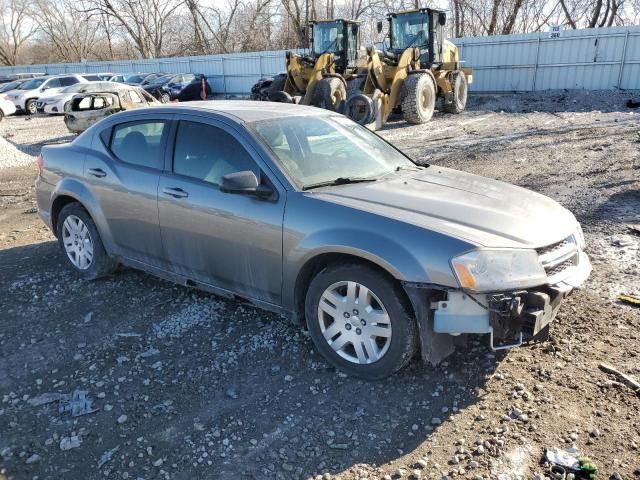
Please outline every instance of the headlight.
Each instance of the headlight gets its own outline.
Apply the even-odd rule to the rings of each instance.
[[[478,249],[453,258],[450,262],[461,287],[478,292],[485,292],[524,288],[545,284],[547,280],[546,274],[538,259],[537,253],[533,250],[506,250]]]
[[[580,249],[584,249],[585,247],[585,241],[583,231],[579,222],[576,222],[577,226],[576,234],[575,235],[577,243]]]

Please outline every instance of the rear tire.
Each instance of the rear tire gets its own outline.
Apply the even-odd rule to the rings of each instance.
[[[368,380],[378,380],[389,376],[406,366],[413,357],[417,349],[417,326],[403,293],[397,283],[391,278],[370,266],[354,263],[329,265],[314,277],[306,294],[305,313],[310,335],[320,353],[334,366],[354,376]]]
[[[427,122],[432,118],[435,107],[436,95],[435,85],[431,75],[427,73],[418,73],[407,76],[403,85],[403,92],[401,106],[403,117],[408,123],[415,124],[422,124]]]
[[[69,267],[85,279],[92,280],[105,276],[113,272],[117,266],[117,262],[106,253],[96,226],[88,212],[78,203],[73,202],[63,207],[58,216],[57,223],[57,232],[58,242]]]
[[[311,100],[313,105],[322,108],[335,112],[343,113],[347,99],[347,90],[342,79],[334,77],[325,77],[316,83]]]
[[[5,116],[3,111],[0,108],[0,122],[4,119],[4,115]]]
[[[443,101],[443,108],[446,113],[458,114],[465,110],[468,96],[468,86],[465,74],[461,71],[457,70],[450,73],[449,79],[451,84],[452,92],[446,96],[446,97]]]

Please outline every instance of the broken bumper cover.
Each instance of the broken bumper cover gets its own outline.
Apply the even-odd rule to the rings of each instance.
[[[434,314],[433,327],[434,332],[455,335],[466,333],[486,334],[491,334],[491,347],[497,349],[518,346],[526,339],[544,339],[549,324],[554,320],[562,302],[575,288],[581,287],[591,273],[591,264],[586,254],[579,252],[579,260],[575,266],[567,271],[565,277],[556,283],[522,290],[481,294],[474,294],[459,290],[451,290],[447,292],[447,298],[433,303]]]
[[[591,271],[590,261],[584,252],[579,251],[579,260],[576,265],[567,270],[565,275],[554,283],[516,291],[506,291],[483,294],[473,294],[460,289],[450,289],[431,285],[403,284],[414,308],[420,333],[422,359],[435,365],[454,351],[454,338],[462,334],[489,334],[492,348],[499,349],[519,346],[524,340],[544,340],[548,332],[547,326],[554,320],[562,302],[575,288],[581,287],[588,277]]]

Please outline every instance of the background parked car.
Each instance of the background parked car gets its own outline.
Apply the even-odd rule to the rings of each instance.
[[[4,117],[15,113],[16,109],[13,103],[6,94],[0,93],[0,121],[2,121]]]
[[[79,75],[72,74],[67,75],[38,77],[30,80],[21,85],[16,89],[7,94],[13,102],[18,111],[33,114],[37,113],[37,101],[44,92],[48,94],[58,93],[64,88],[79,83],[89,83],[86,79]]]
[[[184,101],[205,99],[213,93],[203,74],[195,74],[187,73],[185,74],[170,74],[159,77],[145,85],[143,88],[157,99],[164,103],[174,100]],[[202,84],[204,79],[204,95]]]
[[[129,84],[130,85],[143,85],[159,77],[165,75],[161,73],[130,73],[128,74],[117,74],[111,77],[109,81]]]
[[[37,110],[39,113],[54,114],[63,114],[70,106],[72,99],[76,94],[98,92],[111,90],[119,85],[123,86],[125,85],[107,81],[97,81],[99,82],[80,83],[67,87],[58,93],[44,95],[37,100]]]
[[[0,84],[0,93],[6,93],[17,88],[29,80],[23,79],[19,79],[21,80],[16,80],[6,83],[4,83]]]
[[[82,132],[98,121],[116,112],[155,105],[159,105],[156,99],[139,87],[124,85],[116,85],[111,90],[102,92],[78,94],[73,97],[69,110],[65,112],[64,120],[67,127],[71,132],[78,133]]]
[[[46,76],[46,73],[16,73],[14,74],[0,75],[0,84],[7,83],[11,82],[15,80],[24,80],[38,77],[42,76]]]

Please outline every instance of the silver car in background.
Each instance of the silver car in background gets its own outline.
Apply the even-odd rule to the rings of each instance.
[[[424,360],[436,363],[453,351],[455,335],[487,334],[492,348],[507,348],[545,337],[563,299],[586,280],[591,269],[581,229],[573,215],[551,199],[519,187],[438,166],[419,166],[379,137],[338,114],[309,107],[236,101],[228,102],[202,102],[122,112],[102,120],[67,145],[45,146],[38,161],[37,198],[39,214],[54,232],[69,266],[89,280],[111,273],[120,262],[180,283],[230,297],[240,297],[306,326],[316,346],[331,364],[353,375],[368,379],[384,378],[406,365],[419,349]]]

